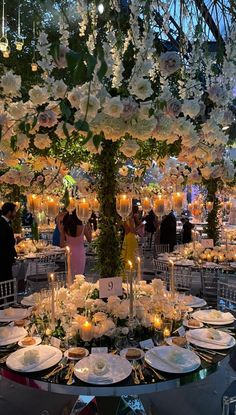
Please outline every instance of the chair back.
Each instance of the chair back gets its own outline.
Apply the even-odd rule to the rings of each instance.
[[[190,294],[192,286],[192,272],[190,268],[188,267],[179,266],[175,266],[174,272],[175,288],[177,291],[187,293],[185,294]]]
[[[17,302],[17,284],[16,279],[13,279],[9,280],[0,282],[0,308],[4,308],[14,304]]]
[[[223,311],[229,311],[236,315],[236,275],[220,275],[219,280],[218,278],[217,300],[217,308]]]
[[[155,277],[158,278],[162,279],[166,284],[167,286],[169,283],[169,267],[167,263],[159,260],[155,258],[154,257],[153,263],[154,265]]]
[[[216,307],[217,305],[217,290],[218,270],[216,269],[202,269],[201,272],[201,276],[202,294],[203,298],[207,303],[209,306]]]
[[[155,244],[154,247],[154,258],[158,258],[159,254],[168,253],[170,252],[170,248],[169,244]]]

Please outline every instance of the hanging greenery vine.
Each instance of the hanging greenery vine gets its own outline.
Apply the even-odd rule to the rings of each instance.
[[[220,228],[218,214],[219,214],[220,204],[218,198],[216,194],[218,190],[218,182],[220,182],[216,179],[210,179],[208,180],[204,180],[204,184],[207,190],[207,201],[209,201],[213,202],[213,206],[212,210],[208,213],[207,218],[207,223],[206,230],[208,237],[208,238],[213,239],[215,246],[219,243],[220,232]]]

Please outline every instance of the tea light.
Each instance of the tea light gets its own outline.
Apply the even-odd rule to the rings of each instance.
[[[116,209],[118,213],[122,218],[123,221],[125,221],[128,217],[130,214],[132,210],[132,198],[128,196],[125,194],[121,195],[118,195],[116,199]]]
[[[166,327],[165,327],[163,331],[163,334],[164,338],[169,337],[170,337],[170,333],[171,335],[170,330],[170,329]]]
[[[80,332],[81,339],[84,341],[91,341],[93,337],[93,326],[91,322],[89,321],[85,321],[85,322],[82,326]]]
[[[185,195],[184,192],[177,192],[172,194],[172,202],[173,208],[175,211],[180,213],[181,212],[183,208]]]
[[[153,324],[154,328],[158,330],[161,329],[162,325],[162,321],[160,317],[159,316],[155,316],[153,322]]]
[[[83,198],[77,202],[76,212],[79,219],[85,224],[89,219],[91,215],[92,211],[91,212],[91,207],[89,201],[85,198]]]

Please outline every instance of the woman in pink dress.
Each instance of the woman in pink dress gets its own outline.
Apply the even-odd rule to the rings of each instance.
[[[71,257],[71,271],[72,277],[79,274],[84,274],[86,260],[86,256],[84,242],[84,235],[89,243],[91,240],[91,229],[89,225],[83,225],[76,215],[75,209],[70,216],[70,214],[66,214],[63,220],[63,233],[64,245],[70,247]]]

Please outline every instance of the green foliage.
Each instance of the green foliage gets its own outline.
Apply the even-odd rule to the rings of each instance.
[[[118,220],[118,216],[116,210],[116,198],[118,183],[117,184],[118,168],[116,162],[119,144],[111,141],[106,141],[101,135],[102,149],[101,154],[96,156],[94,168],[97,179],[96,186],[97,184],[98,199],[100,203],[99,226],[100,233],[96,245],[96,250],[98,257],[98,265],[101,278],[118,276],[121,268],[120,253],[120,243],[117,224]]]

